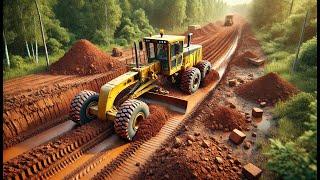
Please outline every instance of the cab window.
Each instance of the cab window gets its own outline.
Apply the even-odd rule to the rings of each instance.
[[[147,51],[148,59],[151,60],[155,59],[155,47],[154,43],[147,43]]]
[[[162,60],[168,60],[168,48],[167,44],[157,44],[157,50],[156,55],[157,53],[157,59]]]

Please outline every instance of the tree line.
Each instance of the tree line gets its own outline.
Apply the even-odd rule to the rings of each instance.
[[[155,0],[65,0],[61,1],[55,0],[3,0],[3,38],[5,42],[5,46],[8,57],[18,55],[31,62],[38,62],[38,54],[45,55],[44,42],[41,35],[41,30],[40,21],[37,15],[36,1],[38,3],[44,27],[44,34],[49,54],[59,53],[67,48],[78,39],[87,39],[99,45],[107,46],[111,44],[117,44],[122,46],[126,46],[136,39],[146,35],[153,34],[160,28],[168,29],[172,30],[190,23],[199,23],[212,20],[222,15],[228,6],[221,0],[163,0],[159,1]],[[3,61],[8,65],[7,61]]]

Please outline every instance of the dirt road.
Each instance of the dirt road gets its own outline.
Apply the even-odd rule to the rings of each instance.
[[[32,138],[26,141],[31,143],[28,147],[21,144],[23,150],[17,152],[7,157],[7,161],[4,165],[4,175],[7,177],[16,176],[21,178],[34,177],[44,178],[55,177],[81,177],[85,179],[89,177],[116,177],[120,170],[124,170],[126,176],[131,177],[139,172],[139,166],[146,162],[161,145],[164,142],[173,135],[177,128],[181,126],[182,122],[192,116],[199,105],[199,100],[206,99],[207,95],[218,83],[218,80],[209,86],[202,88],[194,94],[189,96],[185,96],[175,89],[169,89],[171,93],[189,101],[188,112],[186,115],[176,115],[171,117],[160,131],[157,136],[145,142],[138,141],[130,144],[125,144],[120,140],[113,141],[106,137],[110,137],[110,133],[108,129],[109,125],[100,126],[98,122],[93,122],[81,127],[72,127],[69,131],[67,127],[65,133],[59,134],[49,133],[50,129],[43,132],[42,136],[50,137],[37,143],[32,143]],[[54,112],[55,116],[46,117],[45,119],[52,120],[67,113],[68,108],[68,104],[76,93],[83,89],[99,90],[100,85],[126,71],[126,69],[122,69],[117,71],[94,75],[80,77],[78,76],[59,76],[56,78],[50,75],[38,75],[26,77],[28,82],[32,82],[40,86],[30,90],[26,88],[17,92],[19,97],[17,99],[22,99],[24,93],[33,98],[39,88],[48,87],[47,93],[39,93],[42,97],[33,101],[36,102],[43,101],[43,97],[50,99],[55,96],[59,96],[56,101],[45,100],[45,104],[52,108],[45,107],[47,113]],[[234,26],[228,27],[224,27],[214,24],[210,24],[202,28],[203,32],[195,33],[193,43],[199,43],[203,45],[204,58],[209,60],[214,64],[214,68],[219,71],[220,75],[224,74],[227,63],[226,59],[231,59],[237,47],[240,40],[242,29],[245,23],[242,18],[236,16]],[[23,125],[18,121],[24,118],[11,118],[11,112],[19,109],[20,114],[22,114],[22,109],[27,107],[32,100],[22,104],[22,106],[18,106],[13,103],[16,99],[11,99],[8,97],[6,102],[9,108],[4,111],[7,119],[4,124],[8,125],[6,138],[15,137],[24,130],[29,130],[29,126],[24,126],[19,131],[15,128]],[[46,76],[51,77],[55,85],[49,86],[49,81],[36,81],[37,76]],[[14,89],[15,82],[23,82],[23,77],[7,83],[7,91]],[[104,144],[107,143],[119,144],[114,147]],[[71,172],[63,171],[64,167],[66,169],[71,168]],[[59,97],[63,102],[64,106],[60,106]],[[30,127],[38,127],[34,124],[30,123]],[[33,111],[39,115],[38,108]],[[51,89],[51,87],[57,87],[56,91]],[[20,146],[13,146],[14,149]],[[53,109],[58,107],[58,111]],[[124,157],[129,157],[125,161]],[[137,161],[141,164],[136,165]],[[11,133],[12,130],[15,134]]]

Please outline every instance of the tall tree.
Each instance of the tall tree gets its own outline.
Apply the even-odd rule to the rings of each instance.
[[[36,5],[38,15],[40,23],[41,28],[42,38],[44,46],[46,58],[47,68],[49,68],[49,60],[47,48],[45,39],[44,30],[43,24],[42,20],[41,15],[37,1],[38,0],[34,0],[34,1]]]
[[[3,36],[5,48],[5,53],[7,66],[10,68],[10,62],[9,55],[8,51],[6,37],[5,36],[4,29],[3,31]]]

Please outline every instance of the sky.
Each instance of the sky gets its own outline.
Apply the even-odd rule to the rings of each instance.
[[[250,3],[252,0],[224,0],[225,2],[231,5],[240,4],[246,3]]]

